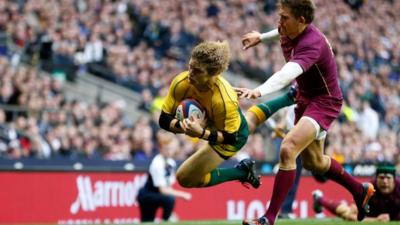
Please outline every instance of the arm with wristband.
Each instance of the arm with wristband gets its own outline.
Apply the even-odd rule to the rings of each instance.
[[[164,129],[171,132],[176,133],[184,133],[184,130],[182,129],[180,121],[174,117],[174,115],[169,114],[163,111],[162,110],[159,119],[159,126]]]
[[[159,123],[160,127],[168,131],[175,133],[184,133],[190,136],[199,138],[210,142],[210,144],[220,144],[218,143],[227,144],[234,144],[236,140],[236,133],[229,133],[224,131],[210,130],[206,128],[203,128],[199,125],[200,123],[186,119],[182,122],[177,119],[172,115],[166,113],[162,111],[159,119]]]
[[[185,134],[186,134],[193,137],[197,137],[201,139],[209,141],[210,144],[235,144],[236,140],[236,132],[230,133],[225,131],[221,131],[213,129],[209,129],[201,127],[199,122],[190,120],[191,119],[186,119],[182,121],[182,128]]]

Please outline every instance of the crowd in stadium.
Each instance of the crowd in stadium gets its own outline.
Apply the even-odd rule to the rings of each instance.
[[[111,160],[150,159],[157,151],[157,111],[159,107],[159,99],[163,96],[173,76],[186,67],[187,59],[192,47],[201,40],[229,40],[232,55],[230,71],[245,76],[249,79],[264,80],[285,63],[280,53],[279,42],[262,45],[243,52],[240,38],[245,32],[253,30],[268,31],[277,20],[274,1],[239,0],[231,1],[174,0],[154,1],[138,0],[104,1],[97,0],[83,1],[34,0],[28,1],[0,1],[0,8],[0,62],[0,103],[20,106],[28,110],[18,113],[13,113],[0,109],[0,122],[2,133],[0,141],[0,157],[16,159],[23,157],[48,158],[54,157],[79,158],[102,158]],[[326,151],[341,163],[358,162],[373,162],[385,160],[400,162],[400,44],[400,24],[393,21],[400,21],[400,2],[387,0],[365,1],[363,5],[353,6],[342,0],[317,0],[317,13],[315,23],[328,38],[336,55],[340,77],[340,84],[345,97],[345,102],[340,119],[330,129]],[[57,79],[41,75],[40,68],[47,63],[73,67],[75,72],[87,71],[127,87],[141,94],[143,98],[140,110],[148,111],[152,116],[133,123],[125,119],[122,106],[117,103],[91,104],[85,102],[67,100],[62,91],[62,83]],[[266,158],[264,132],[253,134],[242,152],[260,161]],[[196,141],[179,136],[183,150],[178,158],[183,159],[195,149]],[[35,66],[15,66],[19,58]]]

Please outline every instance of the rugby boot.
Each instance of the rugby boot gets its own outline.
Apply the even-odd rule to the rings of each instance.
[[[358,213],[357,217],[358,221],[362,221],[365,217],[368,212],[369,214],[369,204],[368,204],[371,197],[374,195],[375,191],[374,186],[370,183],[363,183],[363,192],[361,198],[356,200],[356,204],[358,209]]]
[[[264,217],[258,218],[260,219],[247,220],[243,220],[242,225],[269,225],[269,223],[266,217],[262,216]]]
[[[256,174],[255,167],[255,161],[254,161],[250,159],[243,159],[234,167],[237,168],[241,170],[246,172],[247,174],[245,178],[239,180],[244,186],[248,188],[248,184],[250,184],[252,187],[257,189],[260,185],[261,184],[260,180],[260,176]]]
[[[315,213],[321,213],[322,211],[322,207],[318,202],[318,201],[322,196],[323,198],[323,193],[319,190],[315,190],[312,192],[313,200],[313,209]]]
[[[289,91],[288,93],[289,97],[290,97],[294,100],[295,100],[297,93],[297,85],[292,85],[289,87]]]

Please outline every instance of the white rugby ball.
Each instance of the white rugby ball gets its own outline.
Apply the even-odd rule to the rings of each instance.
[[[181,121],[184,119],[188,118],[193,117],[200,119],[205,118],[206,114],[206,113],[204,109],[196,100],[192,99],[186,99],[182,101],[177,108],[176,113],[176,118]]]

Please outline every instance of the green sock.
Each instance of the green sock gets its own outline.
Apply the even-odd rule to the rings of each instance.
[[[212,171],[211,170],[210,176],[211,174],[210,180],[206,186],[213,186],[227,181],[238,180],[245,177],[247,174],[246,172],[237,168],[218,168]]]
[[[258,104],[257,105],[264,113],[267,119],[280,109],[284,107],[292,105],[295,103],[294,98],[289,91],[288,91],[283,94],[271,100]]]

